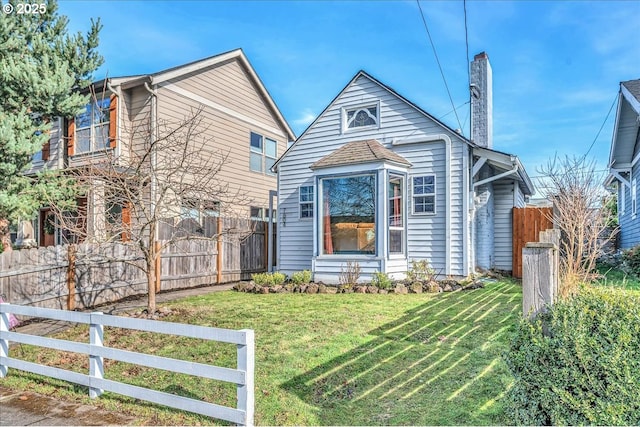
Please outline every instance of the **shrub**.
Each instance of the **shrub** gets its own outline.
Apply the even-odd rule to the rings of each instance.
[[[600,288],[584,288],[577,296],[557,303],[547,312],[531,322],[522,320],[518,326],[509,350],[505,355],[506,362],[514,377],[514,384],[506,396],[506,410],[514,423],[530,425],[640,425],[640,326],[640,295],[629,291]]]
[[[371,282],[372,285],[377,287],[380,289],[391,289],[393,282],[391,278],[387,274],[383,272],[374,272]]]
[[[406,272],[406,277],[409,282],[414,282],[418,281],[423,282],[430,282],[435,280],[436,273],[434,268],[430,267],[428,260],[412,260],[410,269]]]
[[[256,273],[251,275],[252,279],[257,285],[270,287],[272,286],[281,285],[286,281],[286,276],[284,273],[276,272],[270,273],[266,272],[264,273]]]
[[[632,274],[636,276],[636,277],[640,277],[640,245],[639,245],[622,252],[622,259],[624,263],[624,268],[627,272]]]
[[[312,276],[311,271],[307,270],[302,270],[304,271],[293,272],[290,278],[291,282],[297,285],[310,283],[311,281]]]
[[[361,268],[358,262],[354,261],[348,261],[341,266],[341,272],[339,278],[339,283],[342,285],[354,285],[357,283],[361,273]]]

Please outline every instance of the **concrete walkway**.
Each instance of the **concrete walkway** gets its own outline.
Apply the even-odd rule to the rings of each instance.
[[[92,406],[66,402],[62,401],[54,396],[45,396],[30,392],[22,392],[8,389],[2,385],[2,379],[0,379],[0,426],[61,425],[89,425],[93,426],[116,425],[128,425],[141,424],[136,418],[117,413],[100,410]],[[158,305],[168,302],[192,296],[205,295],[209,293],[230,290],[234,284],[228,284],[165,292],[156,295],[156,301]],[[146,308],[147,302],[147,296],[143,295],[135,298],[128,298],[122,301],[108,304],[86,311],[100,311],[106,314],[117,315],[126,312],[132,312]],[[16,327],[17,332],[41,336],[48,336],[62,331],[71,325],[66,322],[43,320]]]

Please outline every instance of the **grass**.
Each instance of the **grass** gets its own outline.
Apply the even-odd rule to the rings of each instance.
[[[382,295],[360,294],[336,295],[275,294],[261,295],[224,292],[186,299],[168,304],[175,314],[165,320],[234,329],[253,328],[256,333],[256,425],[482,425],[511,424],[504,414],[501,398],[510,385],[511,378],[501,357],[521,310],[521,286],[514,282],[502,281],[489,284],[485,289],[441,294]],[[168,340],[156,334],[117,331],[105,328],[105,341],[111,346],[235,368],[235,350],[233,346],[179,338]],[[235,388],[229,385],[107,360],[106,377],[112,379],[231,406],[235,406]],[[141,424],[199,425],[219,422],[209,418],[160,407],[109,393],[90,403],[106,409],[137,416]],[[85,388],[11,369],[2,384],[10,388],[34,391],[84,403],[89,402]],[[23,346],[22,358],[87,373],[87,357]],[[64,338],[86,342],[88,331],[78,327],[63,332]],[[13,357],[21,357],[21,347],[11,347]]]
[[[596,285],[603,286],[619,287],[631,290],[640,291],[640,279],[633,275],[625,273],[624,271],[618,268],[610,266],[598,266],[597,271],[603,277],[595,283]]]

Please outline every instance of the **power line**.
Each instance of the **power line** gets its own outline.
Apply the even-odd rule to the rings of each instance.
[[[470,88],[471,83],[470,80],[470,64],[469,49],[468,34],[467,15],[466,0],[463,0],[464,21],[465,33],[466,58],[465,62],[467,70],[468,83],[467,87]],[[470,106],[469,107],[468,114],[470,117],[471,111],[471,93],[469,89],[469,101]],[[471,128],[468,136],[471,138]],[[466,126],[466,117],[464,123]]]
[[[606,116],[596,136],[584,156],[586,158],[589,153],[593,147],[598,138],[606,123],[615,104],[617,100],[618,96],[616,95]]]
[[[446,79],[433,41],[422,9],[421,7],[420,0],[416,0],[418,6],[420,11],[421,17],[431,45],[434,53],[435,58],[437,63],[448,95],[450,100],[451,105],[453,109],[459,126],[462,131],[462,126],[456,110]]]
[[[458,105],[454,110],[451,110],[445,114],[439,117],[438,119],[441,120],[445,117],[452,113],[456,110],[459,109],[464,106],[471,103],[469,102],[471,101],[467,101],[462,104]]]

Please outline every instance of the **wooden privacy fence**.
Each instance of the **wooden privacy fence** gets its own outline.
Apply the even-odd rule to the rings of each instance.
[[[522,278],[523,264],[522,251],[528,242],[538,242],[539,232],[553,228],[553,208],[540,208],[526,207],[524,208],[513,208],[512,212],[513,218],[513,232],[512,275],[517,278]]]
[[[135,246],[117,243],[99,245],[89,244],[69,245],[19,250],[0,254],[0,295],[4,295],[10,303],[52,308],[86,308],[147,292],[146,274],[140,267],[144,264],[143,256]],[[267,271],[267,235],[268,223],[261,221],[236,220],[225,218],[218,221],[222,234],[213,239],[193,239],[178,241],[163,249],[160,260],[155,267],[159,280],[156,284],[156,291],[193,287],[248,279],[252,273]]]
[[[101,313],[84,313],[34,307],[20,306],[2,303],[0,307],[0,378],[7,377],[9,367],[75,383],[88,387],[90,398],[97,398],[105,390],[131,397],[244,425],[253,425],[254,402],[255,343],[253,330],[233,330],[105,315]],[[237,369],[227,368],[111,348],[104,345],[104,326],[229,343],[237,346]],[[197,398],[189,398],[106,379],[104,358],[204,378],[237,384],[237,408],[231,408],[203,401]],[[89,343],[84,343],[43,337],[9,331],[9,313],[90,325]],[[30,362],[11,357],[9,351],[9,341],[88,355],[89,373],[85,374]]]

